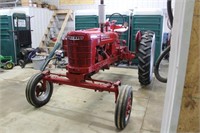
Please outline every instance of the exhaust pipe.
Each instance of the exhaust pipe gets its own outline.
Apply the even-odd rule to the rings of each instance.
[[[104,28],[105,18],[105,9],[104,0],[100,0],[99,10],[98,15],[99,13],[99,24],[101,32],[104,32]]]

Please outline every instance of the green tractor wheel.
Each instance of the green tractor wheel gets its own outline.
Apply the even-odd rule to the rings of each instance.
[[[15,65],[11,62],[6,62],[4,66],[5,69],[12,69],[14,66]]]

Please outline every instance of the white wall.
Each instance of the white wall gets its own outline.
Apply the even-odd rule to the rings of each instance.
[[[104,2],[106,6],[107,9],[119,9],[120,6],[120,9],[127,9],[125,10],[136,8],[166,8],[166,4],[167,0],[129,0],[122,2],[124,1],[118,0],[104,0]],[[59,8],[68,8],[76,10],[79,9],[97,9],[98,6],[100,2],[100,0],[94,0],[95,2],[95,4],[87,5],[59,5],[59,0],[42,0],[50,4],[54,4],[55,5]]]
[[[27,15],[32,16],[34,17],[32,18],[31,19],[31,29],[33,30],[32,33],[32,47],[34,48],[38,47],[41,41],[45,31],[46,30],[51,18],[53,14],[53,11],[47,10],[49,9],[41,8],[33,8],[29,7],[29,12],[27,12]]]
[[[53,13],[54,12],[47,9],[30,7],[19,7],[14,9],[17,10],[23,11],[27,13],[27,15],[34,16],[31,20],[31,29],[33,30],[32,33],[32,46],[35,47],[39,46],[39,44],[44,33],[51,17]],[[125,2],[124,2],[120,0],[104,0],[104,2],[106,6],[106,11],[112,12],[121,11],[129,11],[129,9],[148,9],[157,8],[161,9],[166,8],[166,1],[168,0],[129,0]],[[78,10],[84,10],[88,9],[97,10],[98,13],[98,6],[100,2],[100,0],[95,0],[95,4],[87,5],[59,5],[59,0],[43,0],[43,1],[57,6],[58,8],[63,9],[71,9],[75,11]],[[73,30],[74,28],[74,22],[69,22],[68,27]],[[164,31],[168,31],[168,30],[165,25]],[[164,24],[166,23],[165,21]]]
[[[113,12],[126,11],[130,10],[131,9],[135,9],[133,10],[140,9],[144,10],[147,9],[159,9],[165,11],[166,11],[167,4],[167,0],[129,0],[125,1],[119,0],[104,0],[105,6],[106,4],[105,10],[111,12],[113,9]],[[93,0],[95,1],[94,4],[86,5],[59,5],[59,0],[42,0],[50,4],[54,4],[55,5],[60,9],[71,9],[75,11],[78,10],[89,10],[89,9],[93,10],[97,10],[98,13],[98,5],[100,4],[100,0]],[[166,15],[164,15],[164,26],[163,30],[164,32],[168,32],[170,30],[167,28],[166,21]],[[174,0],[173,0],[173,4],[174,2]]]

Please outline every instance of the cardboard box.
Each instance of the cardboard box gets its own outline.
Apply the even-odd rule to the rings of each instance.
[[[26,3],[21,3],[22,6],[28,6],[32,7],[33,5],[34,4]]]
[[[39,5],[43,4],[42,0],[33,0],[33,3],[35,3]]]
[[[52,10],[57,10],[57,7],[54,5],[49,5],[49,9]]]
[[[37,7],[42,8],[42,4],[37,4]]]
[[[32,0],[21,0],[21,5],[24,6],[32,6]]]

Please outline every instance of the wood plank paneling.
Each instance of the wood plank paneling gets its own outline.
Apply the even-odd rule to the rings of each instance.
[[[194,13],[193,17],[193,21],[191,37],[190,44],[189,54],[187,66],[186,76],[185,80],[184,89],[182,100],[181,109],[179,118],[179,122],[177,131],[181,133],[184,132],[200,132],[200,76],[200,27],[200,0],[196,0],[195,3]]]

